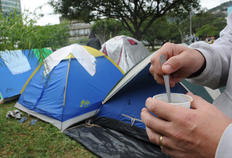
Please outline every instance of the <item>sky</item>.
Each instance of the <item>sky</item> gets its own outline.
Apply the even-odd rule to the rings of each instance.
[[[205,8],[210,9],[219,5],[222,3],[229,1],[230,0],[200,0],[200,3],[203,8]]]
[[[44,14],[45,15],[41,18],[39,19],[35,19],[37,20],[37,25],[57,24],[59,24],[59,16],[58,14],[54,14],[54,10],[53,9],[48,3],[49,0],[21,0],[21,4],[22,10],[24,13],[27,13],[28,11],[32,13],[40,14]],[[33,16],[31,16],[29,17],[33,18]]]
[[[44,14],[44,17],[37,19],[37,25],[57,24],[59,23],[59,16],[57,13],[55,16],[53,8],[48,4],[48,1],[50,0],[21,0],[22,11],[25,12],[27,9],[30,13],[31,12],[35,13],[34,12],[38,14]],[[203,8],[211,9],[212,8],[217,6],[224,2],[229,1],[227,0],[200,0],[200,3]]]

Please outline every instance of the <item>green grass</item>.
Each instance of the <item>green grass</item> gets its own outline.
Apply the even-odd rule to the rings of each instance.
[[[97,157],[87,150],[81,145],[67,136],[62,133],[55,127],[49,124],[42,121],[38,121],[35,125],[29,125],[31,119],[36,119],[24,113],[24,116],[28,117],[27,121],[23,123],[19,123],[18,120],[6,118],[6,113],[11,110],[15,110],[14,106],[15,102],[11,102],[9,103],[0,105],[0,158],[10,157],[15,158],[21,157],[26,158],[36,157],[37,158],[41,157],[46,158],[46,157],[59,158],[92,158]]]

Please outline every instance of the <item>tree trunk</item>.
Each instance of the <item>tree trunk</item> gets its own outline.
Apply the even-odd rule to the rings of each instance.
[[[135,38],[140,41],[141,39],[142,41],[142,35],[141,31],[137,30],[136,30],[133,35],[134,35]]]
[[[181,42],[184,43],[184,39],[183,32],[179,29],[177,30],[179,31],[181,38]]]

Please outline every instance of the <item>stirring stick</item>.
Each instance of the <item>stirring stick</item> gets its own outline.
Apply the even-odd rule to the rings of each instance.
[[[170,103],[172,102],[171,98],[170,85],[170,76],[168,75],[163,75],[165,86],[167,96],[169,104]],[[161,65],[162,66],[166,61],[167,60],[165,55],[161,55],[160,57],[160,61]]]

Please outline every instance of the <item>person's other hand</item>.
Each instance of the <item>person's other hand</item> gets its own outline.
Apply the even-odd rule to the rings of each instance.
[[[162,84],[164,83],[163,79],[163,75],[166,74],[172,75],[170,77],[170,85],[173,87],[176,83],[196,72],[201,68],[205,61],[205,60],[202,54],[198,51],[194,49],[192,49],[182,45],[170,43],[166,43],[158,50],[156,52],[152,58],[151,57],[151,62],[150,71],[153,76],[158,83]],[[160,55],[164,54],[167,58],[167,60],[164,64],[161,68],[160,59]]]
[[[146,108],[142,108],[141,117],[146,126],[146,131],[148,135],[150,141],[156,144],[161,145],[161,150],[172,157],[177,158],[213,158],[215,155],[216,149],[219,142],[221,136],[225,129],[232,121],[231,119],[226,116],[213,105],[207,102],[203,99],[197,96],[192,94],[187,94],[193,97],[193,101],[191,105],[191,109],[189,109],[175,105],[172,105],[152,98],[148,98],[146,102]],[[162,142],[160,142],[160,136],[163,136]],[[154,117],[153,113],[154,114],[159,117]]]

